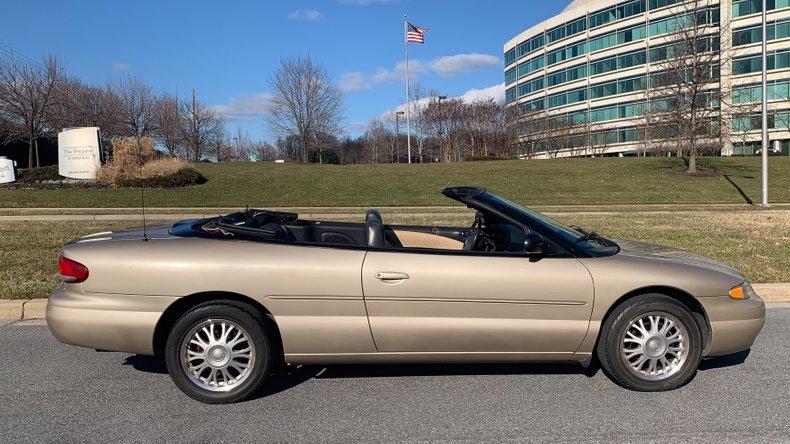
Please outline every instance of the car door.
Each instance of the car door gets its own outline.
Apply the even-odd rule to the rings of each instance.
[[[587,332],[593,301],[593,281],[587,269],[574,257],[542,258],[538,259],[522,256],[475,255],[466,253],[395,251],[369,251],[364,260],[362,271],[363,293],[375,344],[379,352],[406,353],[427,353],[489,354],[492,360],[510,356],[516,359],[567,359],[577,350]]]

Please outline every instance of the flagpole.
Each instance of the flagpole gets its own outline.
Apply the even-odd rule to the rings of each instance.
[[[404,14],[404,44],[405,52],[406,74],[405,89],[406,87],[405,96],[406,114],[407,136],[407,148],[408,164],[412,164],[411,153],[411,147],[410,114],[410,101],[409,97],[410,87],[410,76],[408,50],[408,23],[406,14]]]

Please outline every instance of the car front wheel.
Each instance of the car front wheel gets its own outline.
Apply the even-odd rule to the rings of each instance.
[[[620,305],[612,312],[603,325],[598,347],[598,356],[603,368],[614,381],[627,388],[639,391],[663,391],[675,389],[686,383],[695,375],[701,358],[702,348],[701,333],[690,311],[684,305],[672,298],[661,294],[648,294],[636,297]]]
[[[168,371],[176,385],[187,395],[202,402],[217,404],[241,401],[252,395],[260,386],[269,371],[271,358],[269,341],[260,319],[255,311],[242,304],[220,302],[199,305],[185,314],[175,323],[168,336],[165,353],[165,358]]]

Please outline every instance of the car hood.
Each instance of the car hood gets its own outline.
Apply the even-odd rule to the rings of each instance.
[[[614,240],[620,247],[620,254],[634,257],[678,263],[679,264],[703,268],[727,274],[744,280],[745,278],[742,272],[724,263],[698,254],[674,248],[659,245],[623,240]]]

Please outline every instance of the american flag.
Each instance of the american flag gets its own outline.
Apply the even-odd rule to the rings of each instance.
[[[424,44],[425,40],[424,34],[428,31],[428,29],[419,27],[407,22],[407,26],[406,43],[415,43]]]

